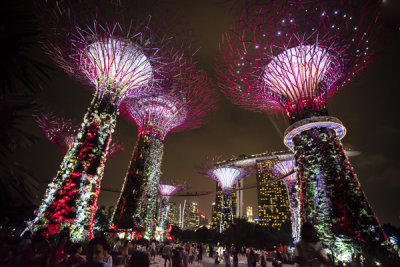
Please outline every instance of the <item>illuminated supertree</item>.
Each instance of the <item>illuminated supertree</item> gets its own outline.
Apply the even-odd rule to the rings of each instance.
[[[124,109],[138,126],[138,137],[131,162],[112,220],[112,227],[117,228],[120,220],[133,219],[137,224],[145,226],[145,238],[150,239],[154,233],[156,206],[158,195],[158,186],[161,173],[161,164],[164,148],[164,139],[168,132],[199,127],[213,110],[216,99],[215,92],[209,88],[205,72],[196,70],[189,64],[182,68],[178,77],[173,79],[159,91],[139,97],[131,97],[124,102]]]
[[[296,177],[296,173],[294,173],[283,179],[285,183],[288,195],[289,203],[291,214],[292,236],[295,243],[299,242],[300,234],[300,228],[301,224],[300,213],[300,209],[299,194],[298,183]],[[294,168],[294,160],[287,160],[285,161],[281,161],[277,163],[273,166],[273,170],[277,175],[279,177],[287,174],[291,172]]]
[[[165,74],[174,70],[173,65],[166,62],[172,62],[168,39],[155,33],[149,17],[134,19],[125,19],[124,9],[107,1],[45,1],[44,5],[36,4],[41,7],[39,13],[43,34],[42,43],[45,50],[53,60],[71,76],[89,84],[93,91],[93,97],[76,139],[66,154],[55,179],[57,183],[50,197],[53,201],[40,206],[39,214],[44,214],[33,221],[34,230],[45,228],[49,234],[58,233],[63,226],[70,226],[72,238],[76,240],[91,237],[94,215],[107,152],[116,123],[116,119],[121,101],[130,96],[138,96],[148,92],[160,81]]]
[[[246,108],[257,111],[281,111],[287,115],[292,125],[286,130],[284,142],[295,154],[297,176],[299,180],[301,215],[302,222],[310,221],[314,223],[322,243],[329,248],[331,253],[339,259],[348,261],[352,253],[381,244],[386,248],[387,239],[362,190],[353,168],[343,150],[341,140],[347,131],[338,119],[328,115],[325,100],[351,81],[358,72],[366,67],[373,53],[374,31],[377,19],[375,5],[370,1],[271,1],[269,6],[258,6],[249,10],[224,36],[219,59],[217,66],[221,86],[229,99],[234,103]]]
[[[250,175],[254,172],[254,168],[241,167],[236,165],[230,164],[220,164],[214,160],[207,162],[197,167],[197,170],[199,173],[209,177],[216,181],[221,186],[222,192],[222,196],[221,219],[219,232],[223,232],[230,227],[233,222],[232,203],[232,189],[234,184],[240,180]]]
[[[51,113],[47,114],[43,113],[36,117],[36,121],[45,134],[46,138],[50,141],[58,146],[62,151],[64,155],[70,149],[71,149],[77,137],[77,133],[79,132],[79,126],[71,121],[73,120],[62,117],[58,117]],[[48,186],[40,207],[38,213],[35,215],[40,218],[46,215],[42,214],[49,208],[48,205],[54,202],[54,193],[56,192],[59,181],[57,181],[57,175]],[[112,140],[108,148],[107,153],[107,157],[114,156],[124,150],[124,148],[120,142],[116,140]]]
[[[47,139],[58,146],[64,154],[71,148],[75,141],[77,137],[79,130],[79,125],[73,123],[71,119],[68,119],[64,117],[58,117],[51,113],[45,114],[43,113],[36,117],[36,121],[38,125],[43,131]],[[114,156],[125,150],[122,143],[117,140],[112,140],[108,148],[107,153],[107,157]]]
[[[176,194],[182,191],[188,190],[188,186],[185,184],[181,184],[171,181],[163,181],[159,184],[158,189],[160,197],[159,215],[158,218],[158,227],[161,234],[160,236],[162,240],[164,235],[166,228],[167,230],[167,217],[169,209],[168,203],[171,197]]]

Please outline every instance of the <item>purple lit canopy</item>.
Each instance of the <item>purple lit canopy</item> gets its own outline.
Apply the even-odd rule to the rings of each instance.
[[[333,94],[346,84],[350,82],[359,71],[365,68],[373,54],[373,50],[371,46],[374,41],[372,32],[376,19],[376,13],[368,11],[371,3],[367,1],[355,9],[353,1],[326,1],[273,1],[268,5],[262,5],[251,8],[238,20],[224,36],[220,48],[220,55],[217,60],[217,71],[219,75],[219,84],[228,98],[234,103],[246,108],[257,111],[278,110],[284,111],[289,115],[305,109],[324,109],[326,104],[326,97]]]

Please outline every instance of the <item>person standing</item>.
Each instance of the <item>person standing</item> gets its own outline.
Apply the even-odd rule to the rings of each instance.
[[[66,267],[70,267],[76,264],[81,263],[86,261],[86,259],[85,258],[81,256],[83,249],[82,245],[79,243],[73,243],[75,244],[71,245],[70,250],[69,248],[70,255],[67,261],[66,262]]]
[[[141,251],[133,251],[129,262],[128,267],[149,267],[150,265],[150,260],[148,254]]]
[[[122,246],[121,252],[122,256],[120,264],[124,266],[127,265],[128,261],[129,249],[129,242],[130,244],[129,240],[126,240],[123,247]]]
[[[42,266],[42,263],[43,265],[45,259],[43,258],[38,258],[38,253],[42,248],[46,246],[47,242],[47,241],[42,235],[38,234],[33,239],[31,244],[27,246],[23,252],[22,253],[21,260],[19,264],[19,267],[29,267],[38,265]]]
[[[112,267],[113,263],[113,260],[112,255],[109,254],[110,248],[108,244],[106,244],[106,246],[104,250],[104,260],[102,260],[106,263],[110,264]]]
[[[177,249],[172,250],[172,267],[181,267],[181,261],[182,263],[181,257],[180,248],[175,248]]]
[[[191,245],[190,243],[189,248],[189,265],[192,265],[194,260],[195,254],[195,249],[192,243]]]
[[[185,246],[182,252],[182,266],[184,267],[188,267],[189,263],[189,256],[188,252],[189,248],[188,246]]]
[[[90,241],[87,247],[87,249],[86,262],[78,264],[73,265],[72,267],[111,267],[113,266],[108,263],[104,263],[104,251],[107,247],[107,243],[105,239],[97,237],[96,237],[91,240]]]
[[[204,249],[203,251],[203,245],[201,242],[198,246],[198,265],[201,266],[202,266],[202,261],[203,253]]]
[[[154,240],[150,245],[150,252],[151,258],[153,259],[153,263],[155,261],[156,251],[156,244]]]
[[[167,244],[163,247],[162,254],[163,259],[164,257],[164,267],[166,267],[167,265],[167,260],[168,262],[168,266],[170,266],[171,264],[171,260],[172,248],[170,244],[169,243],[165,243]]]
[[[324,250],[322,246],[318,241],[317,237],[317,233],[314,227],[311,223],[306,222],[302,225],[300,234],[301,240],[296,244],[295,251],[295,267],[322,267],[330,262],[330,261]]]
[[[233,250],[233,267],[238,267],[238,251],[237,247],[234,247]]]
[[[262,249],[261,256],[261,267],[266,267],[267,265],[266,257],[266,253],[265,248],[263,251]]]
[[[56,246],[51,248],[47,256],[46,265],[48,267],[57,267],[67,259],[67,257],[66,246],[65,246],[69,239],[68,234],[64,233],[61,233],[59,239],[59,240]]]
[[[230,261],[230,256],[229,249],[227,246],[223,254],[225,263],[225,267],[230,267],[231,262]]]

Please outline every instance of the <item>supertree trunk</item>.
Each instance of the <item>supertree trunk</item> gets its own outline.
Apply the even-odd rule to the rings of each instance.
[[[80,240],[91,236],[91,232],[93,225],[94,214],[97,208],[97,197],[99,192],[108,146],[111,140],[111,136],[116,124],[116,118],[118,110],[118,104],[113,101],[106,95],[100,96],[96,95],[93,99],[87,113],[85,114],[81,129],[76,140],[72,146],[67,152],[60,167],[60,169],[50,185],[43,200],[33,224],[34,231],[43,228],[50,234],[54,234],[59,232],[63,226],[71,227],[71,236],[73,240]]]
[[[298,243],[300,236],[300,229],[301,225],[300,210],[299,191],[299,187],[296,181],[287,181],[285,180],[286,187],[288,195],[290,209],[291,213],[291,217],[292,235],[294,243]]]
[[[168,210],[169,212],[168,198],[162,197],[159,211],[159,220],[158,225],[163,231],[164,233],[167,228],[168,224],[167,220]]]
[[[293,139],[298,178],[300,185],[300,194],[301,216],[302,222],[312,222],[315,226],[322,243],[331,249],[333,255],[341,255],[342,260],[348,260],[352,252],[359,252],[364,245],[369,247],[384,243],[387,239],[363,193],[353,168],[344,152],[341,142],[333,130],[326,128],[314,128],[301,133]]]
[[[224,191],[222,194],[222,200],[221,215],[220,232],[224,232],[225,230],[229,228],[233,221],[232,206],[232,194],[230,191],[226,192]]]
[[[134,218],[139,219],[139,223],[145,225],[145,238],[150,238],[154,231],[156,216],[156,210],[159,180],[161,173],[161,163],[163,155],[163,149],[164,145],[162,140],[158,136],[143,134],[139,136],[136,144],[131,162],[117,206],[114,213],[112,220],[113,227],[118,228],[122,218],[127,218],[133,222]]]

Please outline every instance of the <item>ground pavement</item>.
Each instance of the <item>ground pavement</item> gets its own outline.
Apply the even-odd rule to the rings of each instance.
[[[225,263],[220,263],[219,265],[215,265],[214,263],[214,259],[209,257],[203,256],[203,266],[206,267],[216,267],[214,266],[224,267],[225,265]],[[164,259],[159,255],[157,255],[154,262],[152,260],[150,266],[153,267],[164,267]],[[243,257],[239,255],[239,267],[247,267],[247,261],[246,257]],[[197,262],[194,262],[194,264],[190,266],[195,267],[199,266]],[[271,262],[267,262],[267,267],[272,267],[272,263]],[[284,264],[283,267],[292,267],[295,265],[292,265]]]

